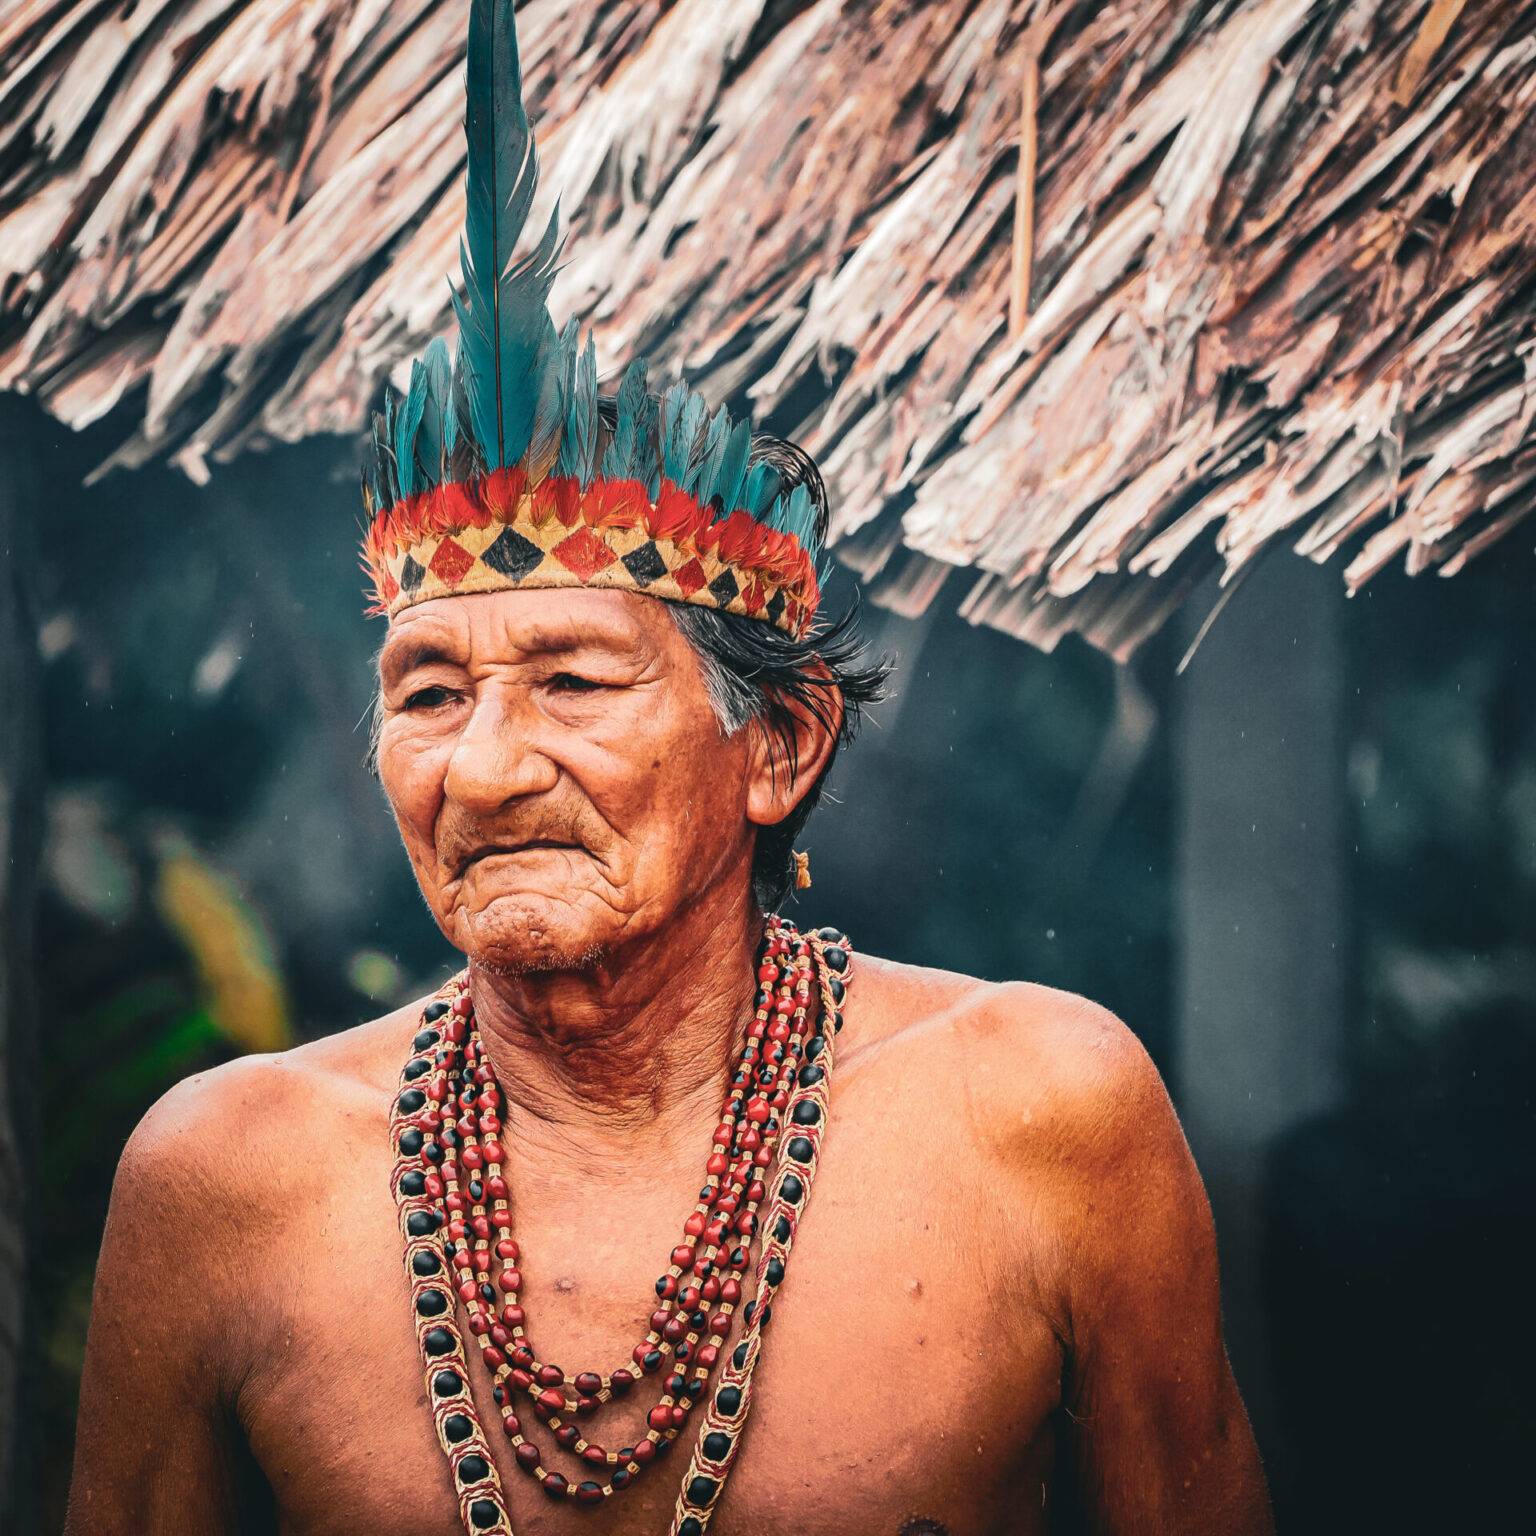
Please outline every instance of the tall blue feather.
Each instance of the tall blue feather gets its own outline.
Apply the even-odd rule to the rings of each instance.
[[[538,182],[537,154],[523,102],[513,0],[471,0],[466,71],[466,220],[460,255],[465,292],[455,295],[471,424],[488,469],[520,462],[534,439],[537,416],[546,427],[551,400],[559,395],[545,375],[556,364],[557,346],[546,304],[559,253],[558,214],[552,217],[536,249],[516,264],[512,257],[531,210]]]

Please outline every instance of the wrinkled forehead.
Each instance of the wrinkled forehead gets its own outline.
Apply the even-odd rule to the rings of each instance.
[[[462,665],[523,661],[551,655],[599,652],[634,660],[661,658],[683,641],[662,600],[611,590],[550,589],[446,596],[409,607],[392,619],[379,656],[380,675],[386,680],[426,661],[446,661]]]

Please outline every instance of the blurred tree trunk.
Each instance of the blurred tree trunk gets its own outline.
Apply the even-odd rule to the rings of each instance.
[[[36,1051],[34,995],[34,901],[40,845],[43,795],[37,636],[29,579],[33,530],[29,518],[33,463],[24,448],[38,424],[37,410],[13,398],[0,398],[0,1526],[18,1534],[31,1528],[32,1520],[21,1446],[26,1434],[21,1387],[26,1363],[26,1230],[31,1097],[25,1088],[34,1078]]]

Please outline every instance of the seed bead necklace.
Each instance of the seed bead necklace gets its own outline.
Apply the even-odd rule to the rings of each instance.
[[[519,1246],[513,1238],[501,1136],[503,1099],[479,1037],[465,974],[454,979],[425,1007],[391,1116],[392,1179],[434,1427],[450,1466],[465,1529],[473,1536],[513,1536],[499,1477],[470,1394],[464,1337],[455,1321],[455,1297],[484,1364],[516,1463],[552,1497],[592,1505],[624,1489],[673,1447],[720,1359],[759,1237],[754,1297],[743,1310],[745,1332],[724,1365],[677,1501],[671,1536],[702,1536],[734,1459],[751,1403],[751,1380],[774,1295],[782,1282],[797,1222],[809,1195],[827,1115],[833,1053],[847,983],[849,944],[835,928],[804,935],[776,916],[769,920],[759,957],[757,1002],[714,1136],[699,1199],[659,1280],[648,1332],[619,1368],[571,1373],[539,1358],[527,1334]],[[672,1361],[643,1437],[614,1451],[587,1439],[579,1424]],[[576,1478],[545,1467],[544,1453],[527,1432],[537,1421],[582,1465]]]

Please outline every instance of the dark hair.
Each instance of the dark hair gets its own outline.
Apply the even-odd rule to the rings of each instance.
[[[764,620],[686,604],[670,604],[675,622],[701,659],[717,717],[726,734],[753,724],[776,740],[793,781],[798,772],[796,720],[808,716],[837,735],[827,763],[787,818],[758,831],[753,864],[754,895],[765,911],[779,907],[794,886],[793,844],[819,801],[837,751],[856,735],[863,707],[882,698],[890,666],[885,660],[866,661],[865,643],[856,630],[858,607],[853,602],[830,625],[797,640]],[[841,720],[836,720],[838,695],[842,703]]]

